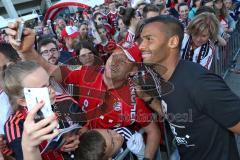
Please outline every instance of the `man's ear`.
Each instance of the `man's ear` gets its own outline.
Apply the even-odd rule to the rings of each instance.
[[[17,104],[21,106],[27,106],[25,98],[18,98],[17,100]]]
[[[173,35],[175,36],[170,37],[168,41],[168,46],[172,49],[174,49],[178,47],[179,43],[180,43],[179,38],[177,35]]]

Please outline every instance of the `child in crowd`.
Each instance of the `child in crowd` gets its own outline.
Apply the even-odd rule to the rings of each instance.
[[[53,111],[61,110],[61,107],[65,106],[69,107],[69,112],[74,112],[72,113],[80,112],[78,105],[71,97],[64,94],[57,94],[53,88],[54,87],[51,79],[45,70],[41,67],[35,63],[30,61],[23,62],[19,62],[15,64],[11,64],[3,70],[2,76],[3,78],[3,87],[5,91],[9,97],[13,111],[13,113],[6,122],[4,128],[9,146],[13,150],[16,160],[22,160],[23,156],[21,144],[22,139],[23,127],[24,122],[28,113],[28,110],[25,98],[24,99],[23,89],[27,87],[28,88],[39,88],[46,87],[48,88]],[[41,155],[43,159],[49,159],[60,160],[64,159],[62,151],[68,150],[75,150],[76,146],[70,148],[66,147],[71,143],[77,143],[74,141],[78,141],[78,135],[72,134],[65,137],[66,141],[65,146],[60,150],[52,150]],[[47,127],[54,129],[58,123],[60,128],[64,128],[69,127],[71,123],[67,118],[58,122],[56,115],[51,115],[52,123]],[[46,141],[45,141],[38,146],[42,150],[46,145]],[[41,141],[46,140],[45,138]],[[45,102],[41,102],[42,104]],[[71,141],[69,142],[69,138]]]

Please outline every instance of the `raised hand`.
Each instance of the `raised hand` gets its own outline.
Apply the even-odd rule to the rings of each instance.
[[[23,20],[19,19],[16,22],[8,24],[8,28],[5,30],[7,34],[9,39],[9,43],[19,52],[22,53],[27,53],[31,51],[33,47],[35,40],[35,33],[32,29],[28,28],[24,28],[22,37],[23,35],[22,41],[19,42],[15,40],[15,38],[17,34],[17,30],[18,24]]]

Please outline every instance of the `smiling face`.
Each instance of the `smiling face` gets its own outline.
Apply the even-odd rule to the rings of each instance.
[[[180,18],[184,20],[188,18],[189,9],[187,5],[184,5],[179,7],[179,12]]]
[[[106,141],[105,156],[107,158],[112,158],[112,157],[121,147],[123,143],[124,139],[122,136],[113,130],[107,129],[95,129],[95,131],[98,131],[102,136],[105,140]]]
[[[121,49],[118,49],[114,51],[108,59],[105,66],[104,76],[107,78],[112,80],[113,81],[118,81],[127,80],[127,78],[130,72],[132,71],[134,64],[128,60],[127,56],[125,54]]]
[[[169,53],[167,52],[169,51],[168,42],[169,39],[164,31],[165,25],[159,22],[156,22],[148,24],[143,28],[141,35],[142,42],[140,44],[139,49],[141,50],[142,54],[143,62],[146,63],[160,63],[164,61],[168,58]]]

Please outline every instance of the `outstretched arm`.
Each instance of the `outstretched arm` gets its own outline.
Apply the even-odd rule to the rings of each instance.
[[[9,41],[12,46],[18,53],[22,60],[27,60],[34,61],[41,65],[49,74],[55,77],[57,81],[62,81],[61,74],[59,67],[48,63],[42,56],[37,53],[33,46],[34,46],[35,38],[35,34],[33,30],[29,28],[25,28],[23,32],[23,37],[22,41],[19,42],[15,40],[15,36],[17,35],[17,30],[18,22],[14,22],[16,23],[9,23],[8,27],[6,30],[7,36],[8,34]],[[22,20],[18,20],[16,21],[20,21]]]

